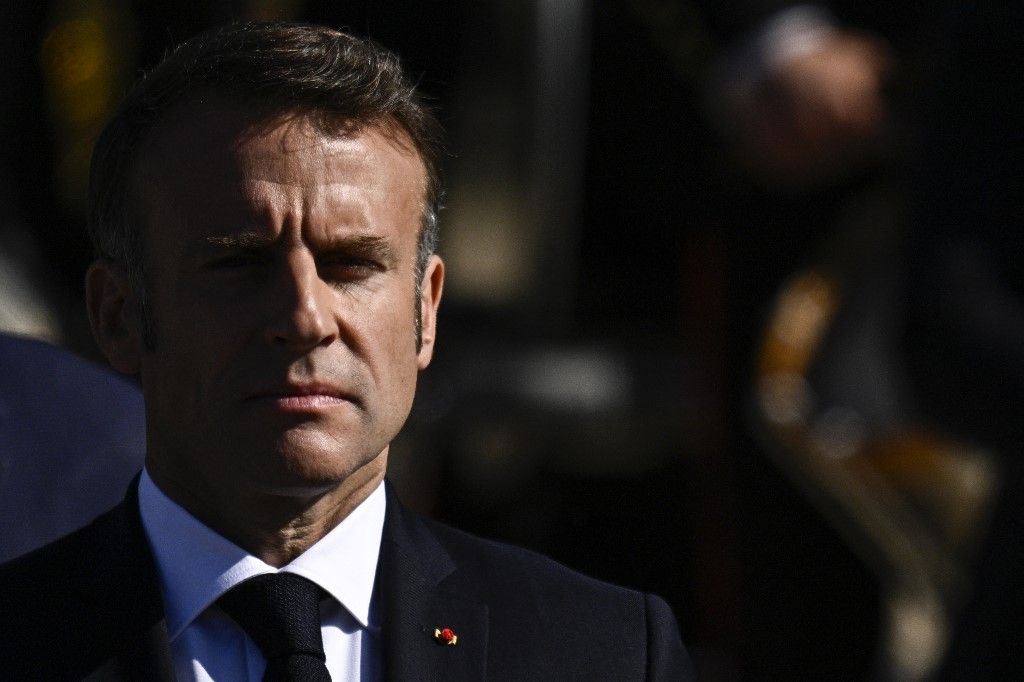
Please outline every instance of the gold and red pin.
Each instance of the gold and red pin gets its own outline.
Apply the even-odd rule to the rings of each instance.
[[[433,636],[436,642],[443,645],[452,646],[456,646],[458,639],[458,635],[450,628],[447,627],[443,628],[435,628]]]

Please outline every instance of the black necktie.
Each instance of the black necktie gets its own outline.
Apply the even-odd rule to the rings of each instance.
[[[320,625],[319,608],[320,588],[309,580],[289,572],[255,576],[233,587],[218,600],[220,607],[243,628],[260,649],[267,662],[263,682],[330,682],[331,678],[326,667]]]

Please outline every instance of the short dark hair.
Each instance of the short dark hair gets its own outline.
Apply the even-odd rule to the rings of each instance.
[[[425,203],[417,250],[416,279],[418,287],[437,242],[439,204],[442,196],[440,169],[442,134],[440,123],[404,73],[397,55],[373,42],[324,26],[279,22],[233,23],[196,36],[175,48],[129,92],[100,135],[94,149],[90,174],[89,231],[97,257],[109,259],[123,267],[140,301],[148,338],[152,339],[152,325],[146,311],[143,230],[134,195],[141,146],[166,112],[176,105],[204,94],[214,94],[253,108],[256,120],[267,120],[278,114],[303,114],[322,132],[341,135],[372,126],[396,128],[409,138],[426,169]]]

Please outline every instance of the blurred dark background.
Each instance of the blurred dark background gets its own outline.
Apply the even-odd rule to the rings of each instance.
[[[1014,399],[1021,384],[1019,279],[1004,280],[1005,262],[1018,252],[1020,211],[1010,199],[1020,167],[1020,41],[1005,28],[1020,25],[1020,10],[972,3],[729,3],[652,0],[329,1],[325,0],[49,0],[0,8],[0,132],[0,330],[44,339],[97,361],[81,302],[83,273],[91,257],[83,226],[90,144],[125,88],[172,45],[206,28],[229,20],[290,18],[346,28],[394,48],[437,106],[450,134],[440,252],[449,264],[438,354],[422,381],[413,416],[394,449],[391,476],[411,506],[471,531],[537,549],[596,577],[662,594],[672,604],[703,679],[928,679],[939,671],[972,595],[976,562],[1019,435],[991,432],[1017,412],[995,418],[986,407]],[[948,293],[967,312],[1004,300],[998,322],[976,346],[941,344],[965,318],[940,319]],[[986,356],[993,347],[1008,349],[982,374],[953,358]],[[963,275],[960,256],[976,246],[983,264]],[[974,400],[976,419],[963,418],[963,394]],[[996,398],[978,386],[1003,386]]]

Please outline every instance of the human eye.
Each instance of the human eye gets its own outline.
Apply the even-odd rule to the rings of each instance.
[[[266,258],[259,252],[252,250],[236,250],[212,255],[207,261],[204,269],[216,271],[226,271],[239,270],[247,268],[259,267],[265,262]]]
[[[383,270],[383,266],[378,262],[372,259],[353,254],[333,254],[321,259],[318,265],[322,278],[328,281],[343,283],[356,282],[366,280]]]

